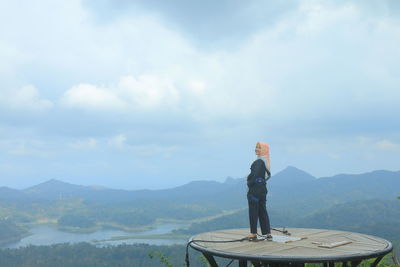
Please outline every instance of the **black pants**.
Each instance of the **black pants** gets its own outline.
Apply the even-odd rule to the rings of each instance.
[[[269,217],[266,208],[266,194],[262,197],[255,197],[251,194],[247,194],[249,210],[249,214],[250,228],[251,233],[256,234],[257,232],[257,226],[258,220],[260,221],[260,225],[261,231],[263,235],[270,234],[270,232],[271,234]]]

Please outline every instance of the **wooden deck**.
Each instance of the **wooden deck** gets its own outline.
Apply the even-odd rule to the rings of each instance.
[[[235,229],[223,230],[199,234],[191,238],[194,242],[190,245],[195,249],[200,251],[207,256],[217,256],[234,259],[243,260],[254,262],[296,263],[317,262],[350,262],[358,264],[361,260],[369,258],[378,258],[388,253],[392,250],[392,246],[389,241],[373,236],[350,232],[320,229],[290,228],[286,229],[291,233],[290,238],[277,231],[272,231],[273,241],[260,241],[256,242],[244,241],[228,243],[214,243],[195,241],[193,240],[208,240],[212,241],[235,240],[248,236],[248,228],[244,229]]]

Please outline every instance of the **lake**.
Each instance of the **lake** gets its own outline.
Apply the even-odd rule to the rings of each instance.
[[[44,225],[32,227],[29,231],[32,235],[26,237],[17,242],[1,246],[1,248],[17,248],[30,245],[50,245],[60,243],[71,243],[88,242],[100,246],[143,243],[153,245],[162,245],[185,244],[187,240],[177,239],[133,239],[98,242],[92,242],[95,240],[99,240],[110,239],[117,236],[147,235],[154,234],[164,234],[169,233],[173,230],[183,228],[188,226],[188,224],[166,223],[157,226],[150,230],[135,232],[128,232],[120,230],[101,230],[91,233],[74,233],[64,232],[54,228]]]

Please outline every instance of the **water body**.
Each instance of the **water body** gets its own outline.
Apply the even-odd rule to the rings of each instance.
[[[99,240],[110,239],[117,236],[147,235],[154,234],[163,234],[170,233],[172,230],[187,227],[188,224],[166,223],[158,226],[153,229],[145,231],[135,232],[133,233],[120,230],[101,230],[91,233],[74,233],[64,232],[54,228],[44,225],[36,226],[28,230],[32,235],[26,237],[17,242],[1,246],[1,248],[17,248],[32,245],[50,245],[60,243],[71,243],[88,242],[100,246],[143,243],[153,245],[162,245],[185,244],[187,240],[177,239],[133,239],[98,242],[94,242],[94,240]]]

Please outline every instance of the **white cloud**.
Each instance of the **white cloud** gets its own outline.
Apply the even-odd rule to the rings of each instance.
[[[17,138],[12,139],[6,139],[0,140],[0,147],[4,151],[11,155],[20,156],[34,156],[45,157],[50,156],[51,152],[47,150],[44,142],[40,140],[33,139]]]
[[[61,1],[56,4],[49,0],[39,1],[7,1],[0,11],[0,88],[19,88],[14,84],[31,84],[13,91],[0,89],[1,121],[0,126],[12,127],[12,132],[5,128],[1,135],[8,137],[16,133],[21,136],[50,135],[55,145],[58,140],[71,140],[71,134],[82,138],[72,144],[53,147],[58,151],[66,148],[93,149],[93,160],[100,159],[94,152],[104,144],[113,156],[122,153],[131,153],[136,158],[154,155],[174,155],[183,145],[197,147],[198,151],[194,156],[212,153],[219,154],[227,149],[236,152],[231,143],[251,143],[255,139],[268,139],[275,143],[280,142],[282,153],[275,158],[280,165],[288,162],[287,156],[310,161],[310,167],[324,171],[323,164],[316,164],[304,156],[316,154],[349,166],[361,159],[360,155],[369,153],[375,157],[376,167],[380,161],[391,161],[382,155],[389,151],[398,151],[397,139],[390,138],[379,141],[376,136],[389,136],[384,133],[388,129],[396,134],[399,129],[392,118],[399,114],[400,54],[400,26],[398,18],[365,12],[360,3],[329,1],[301,1],[271,23],[261,22],[236,42],[203,46],[202,42],[192,43],[190,38],[170,21],[160,18],[157,13],[147,13],[143,10],[129,10],[110,20],[95,17],[81,0]],[[16,141],[4,150],[19,155],[40,152],[42,146],[28,142]],[[20,112],[15,121],[14,110],[41,111],[52,110],[53,102],[60,107],[30,119],[28,112]],[[354,140],[356,135],[375,136],[369,139]],[[76,109],[90,111],[77,118]],[[353,160],[346,161],[346,154],[353,154]],[[262,10],[256,1],[253,7]],[[232,172],[240,172],[239,165]],[[100,139],[113,135],[109,140]]]
[[[297,24],[288,25],[288,26],[296,29],[297,33],[301,35],[312,35],[321,33],[325,31],[331,27],[337,27],[338,24],[342,24],[343,22],[352,23],[357,22],[358,18],[359,20],[360,10],[356,6],[351,3],[346,3],[343,5],[335,5],[328,2],[314,1],[304,1],[300,4],[298,12],[298,17],[293,21],[289,22]],[[296,19],[302,20],[297,22]]]
[[[3,80],[11,77],[15,74],[16,68],[19,64],[23,63],[24,61],[23,57],[24,57],[16,47],[4,40],[0,40],[0,58],[2,59],[0,62],[0,76]]]
[[[94,138],[87,138],[89,139],[81,140],[77,141],[70,144],[72,145],[70,145],[73,149],[80,150],[88,150],[96,148],[98,143],[96,139]]]
[[[328,156],[334,160],[340,159],[340,155],[332,153],[333,154],[328,154]]]
[[[370,153],[379,151],[384,153],[387,152],[400,152],[400,144],[388,139],[380,139],[369,137],[363,136],[361,136],[357,138],[359,146]]]
[[[0,97],[0,107],[13,110],[19,110],[40,111],[44,111],[53,108],[53,103],[49,100],[41,98],[38,90],[32,85],[26,85],[22,87],[14,90],[2,90]]]
[[[204,81],[194,80],[189,82],[188,87],[195,96],[199,97],[204,95],[206,89],[206,85]]]
[[[108,145],[114,149],[123,150],[132,153],[139,158],[144,157],[161,156],[165,158],[170,158],[173,154],[179,150],[178,146],[169,145],[165,145],[151,144],[153,143],[147,144],[131,144],[127,142],[129,140],[125,134],[120,134],[110,138],[108,141]]]
[[[363,157],[369,157],[370,159],[382,157],[383,153],[388,152],[400,152],[400,144],[394,142],[386,139],[380,140],[372,137],[362,136],[354,137],[351,136],[347,137],[330,137],[329,139],[315,138],[298,138],[286,143],[286,149],[289,155],[314,155],[318,154],[323,155],[327,155],[328,157],[336,160],[345,158],[349,153],[356,153]],[[378,152],[382,152],[379,155]]]
[[[144,110],[150,110],[162,106],[170,108],[174,108],[177,103],[178,105],[179,97],[179,93],[172,81],[158,76],[150,75],[143,75],[145,76],[140,76],[136,79],[131,76],[122,77],[118,84],[118,89],[120,97],[126,99],[130,106],[135,109]]]
[[[80,84],[67,90],[62,98],[62,104],[69,107],[76,107],[89,110],[107,110],[120,109],[125,108],[126,103],[115,94],[112,89],[96,87],[95,85],[87,84]]]
[[[375,145],[377,149],[384,151],[389,151],[400,152],[400,144],[399,144],[392,142],[389,140],[383,139],[385,140],[378,141]]]
[[[40,10],[34,7],[32,12],[23,13],[35,23],[24,25],[37,34],[45,29],[51,32],[50,41],[32,37],[30,46],[22,45],[28,43],[22,36],[15,36],[7,31],[7,43],[15,46],[23,54],[57,70],[65,71],[76,80],[85,80],[85,83],[76,83],[64,92],[61,103],[68,107],[95,110],[161,111],[178,108],[198,118],[247,118],[262,114],[278,120],[290,120],[294,115],[298,118],[313,119],[327,115],[338,116],[362,109],[376,100],[393,102],[387,95],[399,94],[392,89],[399,77],[396,65],[382,63],[377,54],[369,52],[389,46],[388,54],[394,55],[390,62],[398,62],[398,48],[385,41],[375,41],[390,36],[394,40],[399,39],[398,22],[394,20],[370,18],[365,15],[360,7],[355,4],[339,4],[327,1],[300,1],[299,8],[279,18],[275,24],[262,26],[249,39],[243,40],[237,45],[214,51],[202,51],[201,47],[193,45],[185,35],[174,30],[155,14],[137,13],[131,16],[121,16],[113,20],[99,23],[81,1],[63,2],[61,7],[56,7],[45,1]],[[366,82],[361,82],[367,76],[385,87],[372,87]],[[23,25],[11,17],[7,17],[18,30]],[[386,70],[379,75],[374,69]],[[356,101],[350,104],[342,99]],[[45,28],[49,20],[54,22]],[[41,18],[41,12],[48,15]]]
[[[119,135],[112,137],[108,142],[109,145],[114,148],[118,149],[122,149],[126,148],[126,144],[125,143],[127,139],[125,135],[123,134],[119,134]]]
[[[144,145],[140,145],[132,146],[131,149],[138,157],[160,157],[169,158],[173,156],[178,150],[179,152],[179,147],[175,146],[163,146],[155,144],[146,144]]]
[[[180,97],[180,93],[171,80],[155,75],[142,75],[137,78],[130,76],[125,76],[120,79],[117,84],[109,87],[101,87],[91,84],[81,84],[73,87],[66,91],[61,99],[61,103],[66,106],[90,110],[112,110],[116,111],[120,110],[151,111],[157,110],[161,108],[175,109],[179,103]]]
[[[5,172],[7,172],[14,171],[16,167],[13,164],[9,163],[0,163],[0,171]]]

